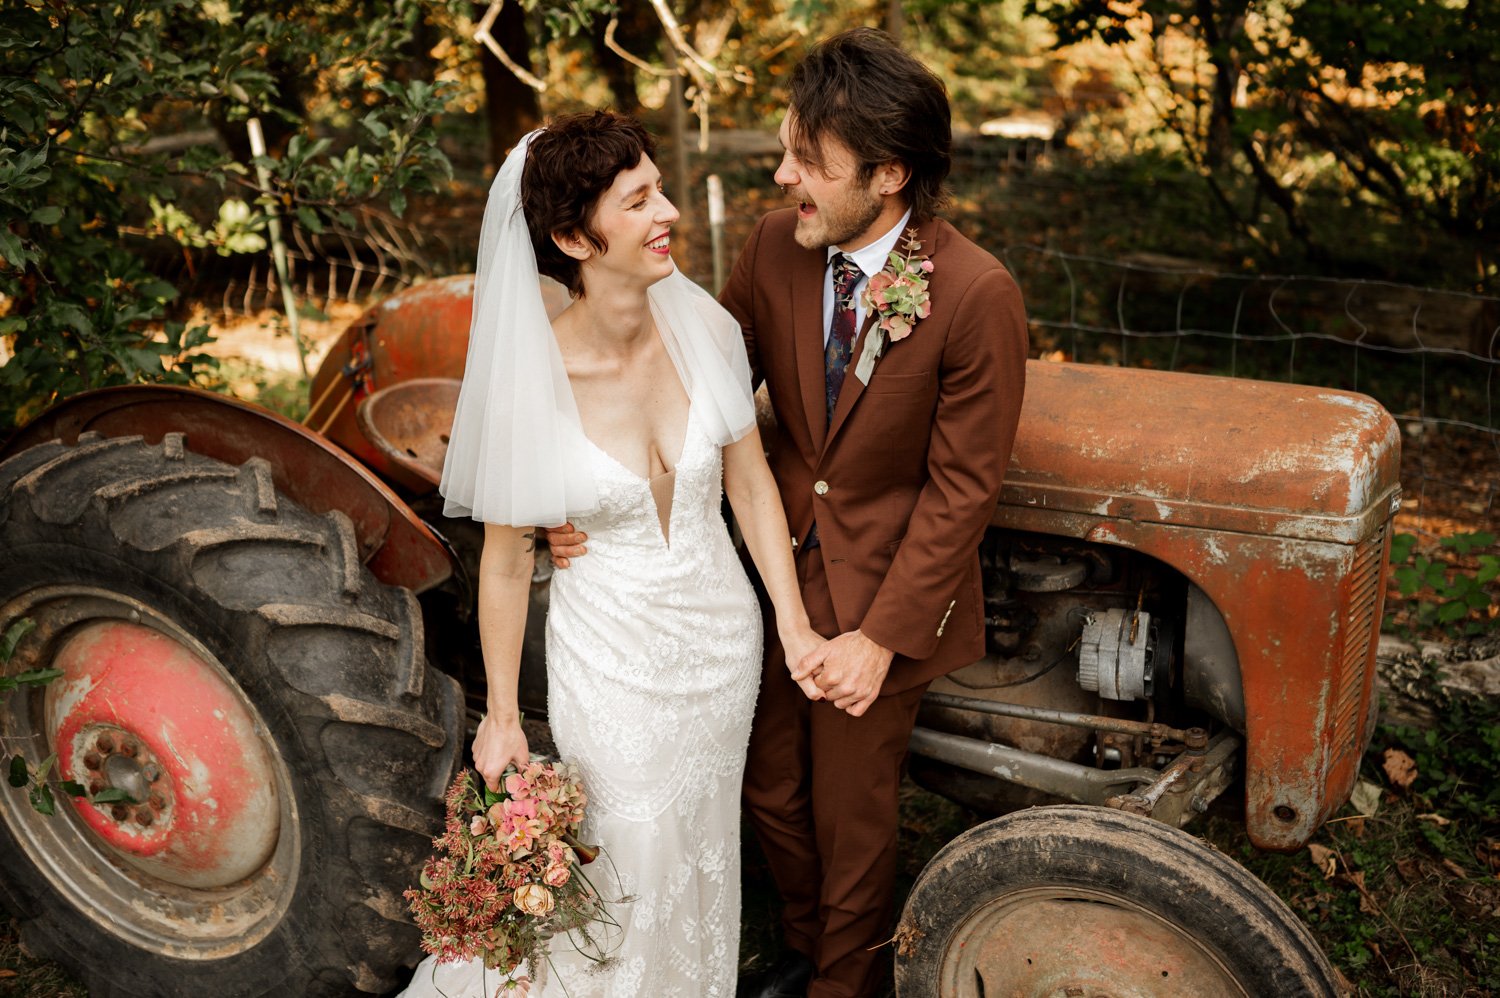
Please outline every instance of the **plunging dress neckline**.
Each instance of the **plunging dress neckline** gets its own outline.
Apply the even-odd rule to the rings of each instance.
[[[663,545],[670,550],[672,531],[672,517],[677,504],[677,485],[680,477],[677,473],[687,455],[690,442],[690,432],[694,419],[695,407],[689,395],[688,414],[683,426],[679,451],[672,468],[656,476],[642,476],[601,446],[584,432],[583,437],[595,452],[634,481],[645,487],[657,512],[658,526]],[[661,479],[671,476],[671,482],[666,490],[666,509],[663,511],[661,491],[657,486]]]

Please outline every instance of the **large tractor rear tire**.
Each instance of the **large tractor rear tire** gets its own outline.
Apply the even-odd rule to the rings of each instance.
[[[158,444],[86,434],[74,445],[44,443],[0,463],[0,630],[25,617],[35,622],[7,669],[60,668],[64,675],[44,688],[15,690],[0,706],[0,741],[34,762],[56,752],[58,778],[128,793],[131,801],[101,804],[69,799],[50,818],[33,812],[23,794],[0,788],[0,891],[30,950],[71,968],[97,998],[109,996],[317,996],[389,991],[419,952],[403,900],[441,822],[442,796],[461,759],[462,697],[455,683],[425,662],[421,614],[410,591],[381,584],[362,566],[351,521],[338,512],[317,516],[277,495],[267,464],[254,458],[238,468],[190,452],[176,432]]]

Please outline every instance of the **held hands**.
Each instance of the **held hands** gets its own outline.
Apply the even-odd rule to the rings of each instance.
[[[584,546],[588,535],[578,530],[569,522],[555,528],[535,528],[538,543],[546,542],[550,548],[552,561],[556,568],[565,569],[569,567],[571,558],[582,557],[588,549]]]
[[[813,652],[827,643],[825,639],[807,625],[803,625],[790,628],[780,636],[788,669],[799,687],[809,700],[817,701],[825,698],[822,689],[808,676],[797,678],[800,664]]]
[[[520,770],[530,761],[528,742],[520,724],[520,715],[513,711],[507,712],[490,712],[481,719],[472,747],[475,768],[479,771],[490,789],[498,791],[501,779],[507,767],[513,764]]]
[[[854,717],[860,717],[877,698],[894,656],[893,652],[865,636],[861,631],[856,630],[839,635],[804,657],[792,676],[800,684],[805,680],[812,680],[822,692],[822,697]]]

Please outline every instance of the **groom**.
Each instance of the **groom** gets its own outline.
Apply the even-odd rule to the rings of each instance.
[[[747,766],[744,801],[783,898],[786,959],[753,982],[742,983],[740,997],[874,998],[888,970],[901,769],[920,700],[930,681],[983,655],[983,607],[977,546],[997,500],[1021,406],[1028,333],[1020,294],[1010,275],[994,258],[936,217],[950,164],[950,111],[943,83],[881,32],[860,28],[821,42],[796,69],[779,138],[786,152],[774,178],[794,204],[760,220],[720,297],[741,324],[756,380],[765,380],[778,425],[766,443],[791,528],[804,599],[814,628],[834,639],[790,670],[771,629]],[[894,252],[913,255],[917,280],[926,282],[930,312],[862,364],[888,306],[869,309],[862,294]],[[810,675],[825,697],[809,701],[795,682]]]

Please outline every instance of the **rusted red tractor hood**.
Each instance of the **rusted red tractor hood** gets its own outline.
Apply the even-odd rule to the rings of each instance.
[[[1399,439],[1396,424],[1376,401],[1360,394],[1304,386],[1146,370],[1058,363],[1031,362],[1019,433],[1000,502],[1139,521],[1352,543],[1367,536],[1373,523],[1384,522],[1399,471]]]

